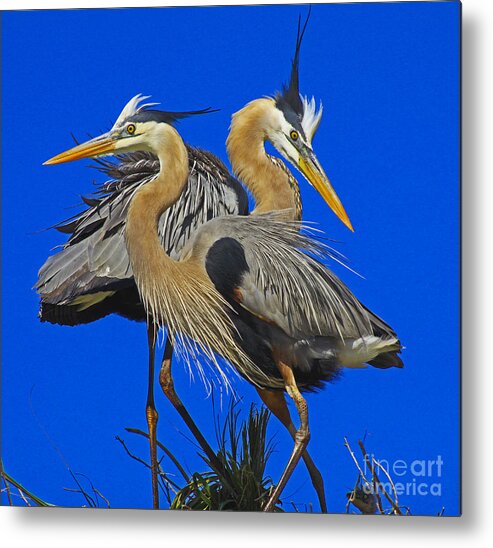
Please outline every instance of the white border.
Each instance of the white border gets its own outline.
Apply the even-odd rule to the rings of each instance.
[[[297,544],[304,548],[320,541],[329,546],[371,546],[415,547],[417,540],[425,546],[445,543],[450,547],[476,544],[489,537],[491,543],[493,519],[491,515],[492,499],[491,457],[493,453],[491,424],[493,420],[492,397],[493,364],[490,356],[493,324],[493,281],[491,260],[493,244],[493,138],[491,134],[493,96],[491,54],[493,50],[492,0],[463,0],[463,317],[463,438],[464,470],[463,493],[464,516],[460,519],[396,518],[293,515],[266,516],[259,514],[196,514],[169,512],[42,509],[0,509],[0,539],[5,546],[38,546],[84,548],[89,546],[148,547],[152,546],[181,547],[213,545],[219,547],[291,546]],[[167,3],[150,0],[143,2],[116,0],[99,1],[42,1],[41,8],[159,6]],[[33,0],[3,0],[2,9],[40,9],[40,3]],[[209,2],[175,0],[168,5],[203,5]],[[214,5],[234,3],[215,0]],[[256,3],[248,0],[239,3]]]

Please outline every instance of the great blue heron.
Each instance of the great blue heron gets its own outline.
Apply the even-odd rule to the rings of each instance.
[[[111,178],[93,196],[82,197],[88,208],[81,213],[55,226],[60,232],[71,235],[61,250],[49,257],[40,269],[36,288],[41,298],[40,317],[41,321],[70,326],[92,322],[113,313],[138,321],[146,321],[146,313],[136,288],[124,238],[129,203],[139,188],[153,179],[159,171],[159,161],[155,155],[143,151],[120,156],[117,163],[98,160],[98,168]],[[178,201],[160,215],[158,232],[162,247],[172,258],[178,258],[185,244],[200,225],[217,216],[248,213],[248,198],[244,189],[216,156],[206,151],[187,145],[189,168],[188,181]],[[156,439],[157,412],[155,408],[153,391],[156,330],[151,321],[148,325],[149,364],[149,377],[146,410],[150,441],[154,508],[158,506]],[[166,395],[196,436],[211,460],[215,461],[215,455],[201,435],[170,382],[166,378]],[[146,97],[136,96],[127,105],[115,123],[116,128]],[[164,360],[171,360],[172,344],[168,337],[164,354]],[[175,118],[182,118],[191,113],[174,113]]]
[[[377,367],[403,366],[398,354],[402,347],[392,329],[360,303],[342,282],[310,253],[319,249],[313,241],[299,233],[299,224],[278,213],[262,213],[260,204],[256,216],[228,216],[215,218],[198,228],[183,250],[179,261],[172,260],[163,250],[158,231],[161,214],[179,200],[188,180],[188,150],[173,125],[177,117],[172,113],[142,108],[127,110],[111,131],[56,156],[45,163],[54,164],[83,158],[148,150],[158,157],[161,168],[158,174],[134,193],[129,206],[125,230],[125,242],[131,267],[145,310],[159,326],[167,326],[173,340],[197,341],[189,346],[192,352],[196,343],[213,359],[213,352],[223,356],[247,379],[267,394],[266,401],[277,391],[287,391],[296,405],[300,420],[291,457],[266,507],[266,512],[272,509],[307,445],[309,438],[307,405],[300,391],[313,389],[334,378],[342,367],[361,367],[368,363]],[[265,133],[258,131],[255,157],[246,150],[242,178],[261,205],[276,202],[272,194],[294,195],[285,168],[269,159],[264,150]],[[329,189],[329,184],[311,149],[309,136],[316,126],[316,118],[304,129],[292,123],[279,131],[288,131],[284,153],[290,158],[304,159],[306,174],[315,175],[315,183]],[[250,108],[258,115],[259,109],[272,131],[277,130],[279,101],[264,98]],[[235,144],[229,140],[229,149],[232,159],[236,158]],[[255,148],[250,141],[243,146],[251,151]],[[259,163],[255,169],[251,164],[254,159]]]

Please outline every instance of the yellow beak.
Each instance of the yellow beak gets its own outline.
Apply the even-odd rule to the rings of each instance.
[[[59,164],[84,158],[91,158],[109,153],[115,150],[116,144],[114,139],[107,134],[101,136],[74,147],[66,151],[61,153],[46,161],[43,165]]]
[[[328,178],[313,153],[310,151],[304,156],[300,156],[299,163],[299,168],[302,173],[312,185],[319,193],[325,201],[343,223],[354,233],[354,230],[350,220],[342,204]]]

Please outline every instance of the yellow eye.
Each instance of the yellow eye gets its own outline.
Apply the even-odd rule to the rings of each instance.
[[[293,141],[296,141],[299,137],[299,135],[297,131],[293,130],[290,132],[290,136]]]
[[[135,133],[136,127],[134,124],[129,124],[126,129],[127,133],[131,135]]]

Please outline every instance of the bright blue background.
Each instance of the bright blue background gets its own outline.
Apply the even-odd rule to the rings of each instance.
[[[218,106],[222,112],[180,124],[180,130],[187,141],[208,148],[227,162],[224,145],[231,114],[252,99],[275,92],[288,77],[298,14],[306,14],[305,6],[19,12],[3,14],[3,124],[2,207],[3,255],[2,458],[11,475],[41,497],[58,505],[79,506],[85,501],[62,488],[75,487],[64,465],[88,477],[115,507],[148,507],[151,501],[148,472],[125,454],[114,435],[122,435],[134,451],[147,459],[146,441],[123,432],[126,426],[144,429],[147,370],[145,327],[113,316],[88,326],[73,328],[42,324],[37,321],[38,299],[31,287],[50,249],[64,241],[63,234],[41,230],[77,211],[78,195],[93,190],[92,182],[104,180],[84,162],[45,168],[41,162],[72,145],[71,131],[80,139],[108,128],[128,99],[141,91],[173,111]],[[400,496],[415,514],[436,514],[444,505],[447,516],[459,513],[459,253],[459,110],[459,4],[437,3],[315,5],[301,53],[301,92],[324,101],[324,118],[313,145],[345,205],[357,232],[351,234],[302,180],[305,219],[318,221],[366,280],[335,268],[360,299],[394,326],[405,346],[405,370],[348,370],[342,381],[308,397],[312,434],[310,450],[325,476],[330,511],[344,512],[345,494],[355,483],[356,471],[342,442],[347,435],[356,451],[358,438],[367,434],[367,449],[387,461],[443,458],[442,478],[424,478],[442,483],[443,496]],[[158,434],[194,472],[203,468],[190,443],[178,431],[186,430],[156,386],[160,420]],[[208,438],[213,439],[211,407],[201,383],[192,383],[179,363],[175,368],[178,391]],[[302,465],[285,490],[285,500],[302,504],[317,501]],[[278,445],[269,470],[277,479],[292,446],[288,435],[273,418],[269,429]],[[247,408],[257,397],[255,391],[242,380],[235,385]]]

